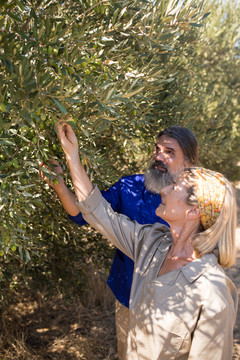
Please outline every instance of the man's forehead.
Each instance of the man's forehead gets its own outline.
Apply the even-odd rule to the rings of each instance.
[[[156,145],[160,145],[169,148],[171,148],[177,151],[181,150],[181,148],[177,140],[173,138],[169,137],[165,135],[163,135],[157,140]]]

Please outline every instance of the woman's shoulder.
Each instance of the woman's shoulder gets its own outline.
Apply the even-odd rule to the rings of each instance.
[[[230,308],[235,311],[236,311],[238,299],[238,293],[236,287],[232,281],[227,275],[222,267],[217,263],[213,266],[209,267],[203,275],[199,280],[202,291],[202,300],[205,311],[210,317],[217,313],[226,311],[228,312]]]

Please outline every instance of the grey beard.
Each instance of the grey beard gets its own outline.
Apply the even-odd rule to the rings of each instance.
[[[145,181],[145,185],[148,190],[154,193],[155,193],[159,194],[162,189],[167,186],[173,183],[174,179],[174,176],[168,172],[168,170],[165,172],[162,171],[153,167],[155,163],[152,163],[149,168],[145,171],[144,175]]]

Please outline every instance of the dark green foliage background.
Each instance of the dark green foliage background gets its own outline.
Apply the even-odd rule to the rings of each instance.
[[[7,290],[23,285],[34,287],[39,280],[52,291],[61,291],[69,286],[77,292],[83,291],[89,264],[94,263],[97,269],[105,274],[110,267],[113,250],[105,241],[86,226],[80,229],[68,219],[52,190],[39,179],[38,170],[39,162],[44,161],[47,165],[50,158],[56,159],[65,166],[64,157],[57,139],[55,125],[61,118],[70,121],[78,136],[82,160],[91,178],[103,189],[124,175],[143,171],[151,154],[155,135],[166,126],[177,124],[191,128],[198,138],[200,147],[200,164],[222,172],[233,181],[239,181],[240,173],[238,164],[240,151],[239,142],[239,29],[240,7],[238,1],[198,1],[158,0],[154,2],[143,0],[69,0],[60,2],[52,0],[6,0],[1,2],[0,33],[0,203],[1,216],[0,225],[1,236],[0,241],[2,300],[6,299]],[[68,172],[65,168],[65,180],[71,188]]]

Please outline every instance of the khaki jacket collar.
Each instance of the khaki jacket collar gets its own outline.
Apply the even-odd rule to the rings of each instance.
[[[216,256],[212,253],[211,254],[207,254],[191,262],[179,270],[181,270],[184,276],[189,283],[193,283],[195,281],[205,272],[211,267],[212,267],[216,266],[217,262],[217,260]]]
[[[195,281],[211,267],[215,266],[217,263],[217,259],[215,255],[211,253],[212,254],[207,254],[202,257],[195,260],[194,260],[183,267],[179,269],[174,270],[161,276],[159,279],[161,279],[161,283],[167,285],[174,285],[180,273],[182,273],[187,281],[189,282],[187,283],[192,283]],[[157,279],[153,279],[156,281]]]

